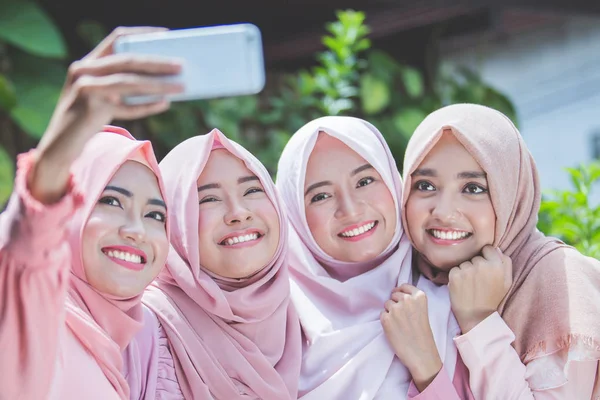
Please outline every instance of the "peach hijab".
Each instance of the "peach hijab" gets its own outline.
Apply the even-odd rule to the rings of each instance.
[[[513,261],[513,284],[499,308],[500,314],[516,335],[514,346],[523,361],[527,362],[565,349],[569,349],[569,360],[594,360],[600,357],[600,261],[585,256],[557,239],[544,236],[536,227],[541,200],[541,188],[535,163],[518,130],[508,117],[493,109],[476,104],[456,104],[439,109],[428,116],[417,128],[408,145],[404,163],[404,184],[403,211],[411,189],[411,175],[440,138],[445,129],[450,129],[460,142],[471,154],[487,174],[490,195],[496,218],[494,246],[498,246]],[[446,284],[449,276],[429,264],[417,255],[419,271],[437,284]],[[403,212],[403,220],[406,225],[406,212]]]

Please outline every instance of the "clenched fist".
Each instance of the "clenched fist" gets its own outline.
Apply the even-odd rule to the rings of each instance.
[[[385,333],[395,353],[400,360],[409,370],[416,386],[420,391],[424,390],[435,377],[442,367],[442,363],[435,343],[428,316],[427,298],[424,292],[409,284],[403,284],[399,287],[394,289],[390,299],[384,304],[385,310],[379,315]]]
[[[512,283],[512,261],[498,249],[488,245],[483,248],[482,255],[474,257],[471,261],[467,261],[452,269],[449,274],[449,290],[452,309],[464,335],[490,315],[495,312],[508,291]]]

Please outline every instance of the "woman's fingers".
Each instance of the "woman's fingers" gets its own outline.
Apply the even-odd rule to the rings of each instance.
[[[113,53],[113,45],[117,38],[123,36],[127,35],[149,33],[166,31],[169,29],[162,27],[119,27],[114,30],[91,51],[84,59],[93,59],[103,57]]]
[[[74,85],[76,92],[86,96],[102,96],[108,98],[112,98],[116,96],[153,95],[162,96],[179,93],[183,91],[183,87],[181,84],[169,82],[158,78],[139,76],[141,75],[122,73],[95,77],[97,76],[86,75],[77,80]]]
[[[119,107],[115,114],[115,118],[125,120],[143,118],[152,115],[160,113],[166,111],[170,107],[170,103],[166,100],[162,100],[157,102],[147,104],[131,106],[123,106]]]
[[[173,75],[181,72],[181,65],[178,61],[173,59],[150,56],[127,54],[120,54],[116,55],[111,55],[97,59],[89,60],[81,60],[73,63],[69,69],[70,79],[75,80],[82,76],[88,75],[97,76],[126,73],[134,73],[148,75]]]

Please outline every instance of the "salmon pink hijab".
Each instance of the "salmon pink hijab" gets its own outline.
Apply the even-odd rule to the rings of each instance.
[[[87,282],[82,260],[82,234],[88,219],[106,185],[121,166],[128,160],[140,162],[152,169],[157,177],[161,191],[165,197],[157,162],[150,142],[136,140],[124,129],[108,126],[103,131],[95,135],[86,145],[82,153],[72,166],[73,178],[80,192],[84,194],[83,204],[77,211],[70,222],[68,235],[72,253],[71,281],[66,304],[66,323],[68,327],[98,363],[104,373],[122,399],[129,399],[129,386],[122,374],[123,368],[123,353],[142,326],[143,316],[141,301],[142,293],[132,298],[120,298],[98,291]]]
[[[405,183],[403,205],[407,202],[411,186],[411,175],[440,138],[445,129],[449,129],[486,172],[490,196],[497,217],[494,244],[513,260],[513,284],[499,308],[500,314],[516,335],[514,346],[523,361],[527,362],[565,349],[569,349],[569,360],[592,360],[600,357],[600,262],[585,256],[554,238],[546,237],[536,229],[541,199],[540,185],[535,163],[519,132],[508,117],[493,109],[473,104],[457,104],[442,108],[429,115],[419,126],[410,141],[406,153],[404,168]],[[440,285],[448,283],[448,276],[419,257],[418,267],[423,274]],[[406,215],[402,216],[406,225]]]
[[[286,216],[270,176],[262,164],[245,149],[215,129],[211,133],[186,140],[173,149],[159,165],[167,183],[167,195],[171,206],[169,213],[172,223],[171,249],[166,268],[144,296],[144,301],[157,315],[166,331],[173,355],[178,381],[186,398],[201,400],[216,398],[225,400],[246,399],[281,400],[296,398],[301,354],[300,328],[297,316],[290,301],[289,276],[287,262],[287,245]],[[197,180],[207,162],[212,149],[223,148],[240,159],[260,180],[280,219],[280,240],[272,261],[253,277],[242,280],[219,277],[203,268],[201,255],[198,250],[198,231],[199,205],[197,191]]]
[[[292,279],[292,298],[299,314],[305,340],[299,392],[302,399],[406,399],[411,378],[408,371],[399,361],[387,340],[380,321],[380,315],[394,288],[403,283],[411,283],[411,246],[403,231],[399,206],[402,198],[402,182],[393,157],[381,133],[372,125],[360,119],[348,117],[323,117],[308,123],[292,136],[281,156],[278,167],[277,186],[284,200],[290,216],[290,263]],[[397,228],[392,241],[379,257],[370,262],[354,263],[335,260],[320,248],[310,232],[306,218],[304,200],[304,185],[308,160],[320,132],[331,135],[344,143],[372,165],[381,176],[391,193],[397,208]],[[428,295],[429,317],[438,351],[452,380],[458,352],[451,339],[460,331],[451,311],[447,288],[437,286],[424,278],[416,285]],[[338,276],[347,276],[339,281]]]

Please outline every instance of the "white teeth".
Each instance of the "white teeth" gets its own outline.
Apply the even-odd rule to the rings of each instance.
[[[251,234],[243,235],[231,238],[229,238],[225,241],[226,245],[231,245],[245,242],[255,240],[259,237],[258,233],[253,233]]]
[[[341,236],[348,237],[353,237],[363,233],[367,232],[372,229],[375,225],[375,222],[371,222],[360,227],[352,230],[341,233]]]
[[[430,230],[431,234],[435,237],[439,239],[446,240],[458,240],[463,239],[469,236],[470,234],[469,232],[459,231],[450,231]]]
[[[142,257],[138,255],[133,254],[121,251],[117,251],[109,250],[109,251],[105,253],[110,257],[122,260],[129,262],[141,264],[142,262]]]

